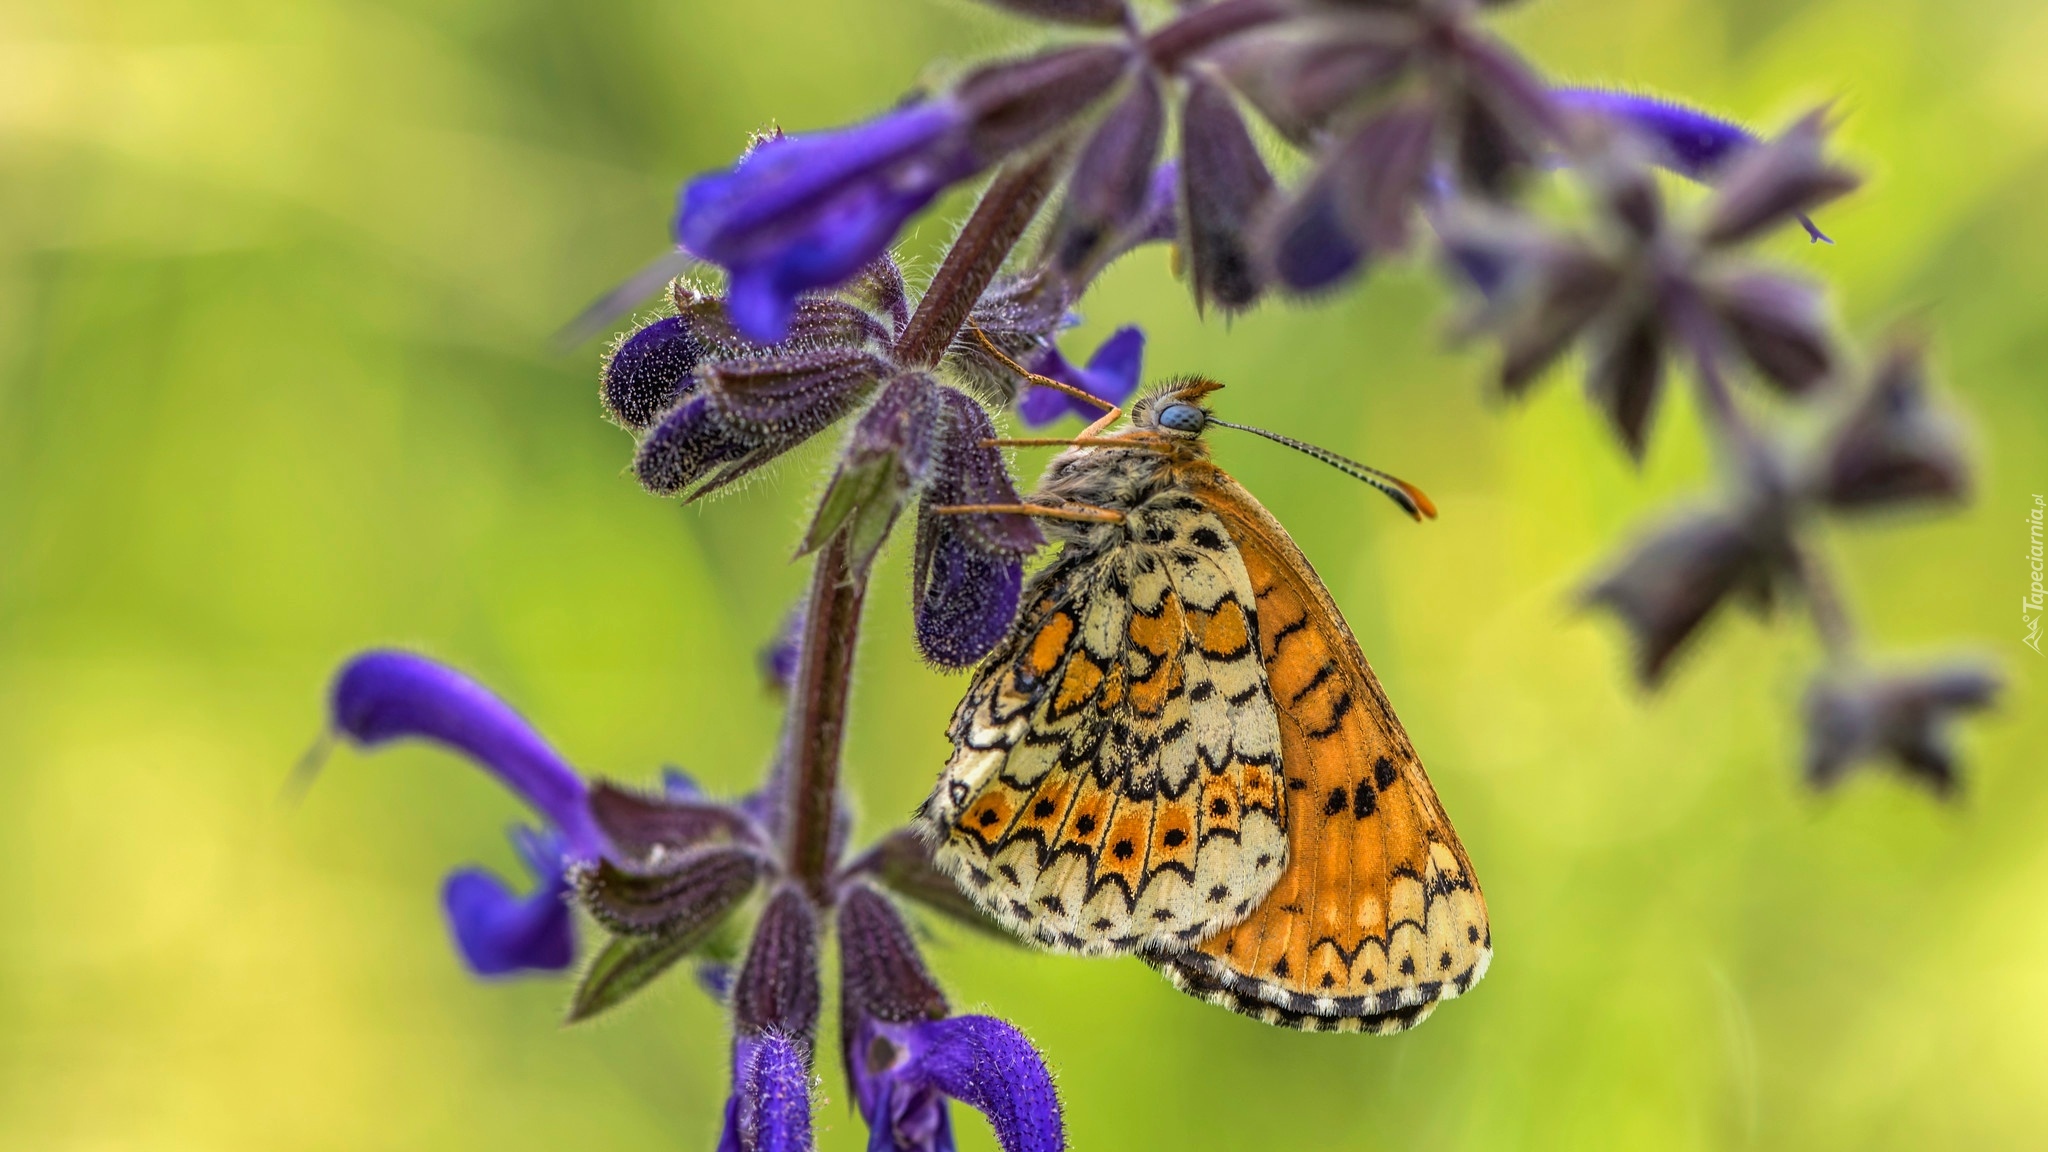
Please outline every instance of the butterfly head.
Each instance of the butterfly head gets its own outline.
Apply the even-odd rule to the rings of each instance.
[[[1187,378],[1174,381],[1140,398],[1133,406],[1130,419],[1133,428],[1178,439],[1192,440],[1201,436],[1211,423],[1211,411],[1204,398],[1223,387],[1221,383],[1203,378]]]

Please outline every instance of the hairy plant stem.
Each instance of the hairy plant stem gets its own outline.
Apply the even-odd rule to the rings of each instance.
[[[944,357],[975,304],[1000,269],[1051,191],[1066,148],[1057,144],[1003,170],[990,184],[937,270],[894,349],[897,359],[909,367],[933,367]]]
[[[821,907],[830,903],[830,881],[835,865],[838,783],[852,673],[869,570],[851,557],[844,532],[840,533],[817,555],[801,633],[798,663],[791,687],[779,773],[785,791],[782,829],[787,867]]]
[[[781,835],[788,869],[821,907],[831,903],[831,881],[836,868],[838,784],[852,674],[871,560],[856,559],[842,530],[817,555],[804,618],[776,782],[783,794]],[[1063,149],[1056,146],[1004,171],[993,181],[949,250],[897,344],[897,357],[908,366],[933,367],[943,358],[970,312],[1042,206],[1056,179]]]

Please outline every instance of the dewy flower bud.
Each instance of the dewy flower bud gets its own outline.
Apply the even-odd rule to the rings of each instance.
[[[1944,797],[1956,789],[1955,762],[1947,728],[1956,715],[1989,707],[2000,689],[2000,680],[1991,670],[1972,663],[1954,663],[1921,671],[1882,676],[1819,678],[1807,696],[1808,748],[1806,779],[1817,790],[1834,786],[1858,763],[1887,758]]]
[[[1926,393],[1925,369],[1919,348],[1902,343],[1891,348],[1872,383],[1846,419],[1825,441],[1815,468],[1814,486],[1823,500],[1841,509],[1863,509],[1917,501],[1955,501],[1966,497],[1970,486],[1969,464],[1960,429],[1933,406]]]
[[[818,928],[811,900],[800,888],[788,884],[775,893],[764,908],[732,993],[738,1031],[744,1036],[773,1032],[801,1040],[808,1047],[814,1037],[820,1008],[818,973]]]
[[[692,330],[687,317],[673,316],[660,319],[623,338],[608,357],[602,375],[602,398],[607,410],[620,425],[635,430],[645,429],[670,408],[688,386],[686,382],[706,353],[706,345]]]
[[[1096,265],[1105,252],[1136,225],[1146,209],[1152,173],[1165,123],[1165,110],[1158,80],[1147,70],[1132,79],[1128,94],[1105,116],[1081,152],[1067,185],[1067,192],[1048,246],[1061,273],[1073,277]]]
[[[1256,301],[1264,289],[1250,234],[1257,214],[1270,197],[1274,182],[1226,88],[1197,73],[1188,77],[1182,111],[1180,168],[1184,225],[1183,246],[1198,307],[1212,301],[1227,312],[1245,309]]]

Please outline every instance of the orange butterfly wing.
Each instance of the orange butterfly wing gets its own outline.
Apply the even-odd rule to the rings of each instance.
[[[1491,943],[1485,903],[1473,869],[1404,731],[1325,586],[1280,524],[1222,470],[1203,464],[1189,467],[1191,488],[1227,525],[1253,584],[1260,649],[1281,723],[1281,771],[1286,780],[1288,863],[1273,889],[1243,920],[1188,950],[1149,957],[1184,991],[1270,1022],[1310,1030],[1394,1032],[1421,1022],[1439,1001],[1460,995],[1485,974]]]

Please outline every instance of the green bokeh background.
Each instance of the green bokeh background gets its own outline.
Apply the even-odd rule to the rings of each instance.
[[[683,977],[591,1027],[560,1027],[565,984],[470,980],[446,944],[434,894],[442,873],[465,860],[508,867],[513,802],[455,758],[420,748],[337,757],[301,807],[279,805],[279,784],[316,732],[329,671],[362,646],[403,642],[457,663],[503,692],[586,770],[641,781],[672,760],[728,793],[758,778],[778,722],[754,661],[805,578],[787,556],[816,487],[816,452],[731,498],[688,510],[642,495],[623,471],[630,444],[594,404],[595,345],[559,355],[547,333],[661,246],[677,181],[728,160],[749,129],[832,125],[885,106],[933,67],[1022,43],[1023,26],[960,0],[598,0],[3,0],[0,37],[0,1147],[26,1149],[711,1148],[726,1082],[722,1017]],[[2048,8],[2018,0],[1550,1],[1510,15],[1516,40],[1557,77],[1650,83],[1775,127],[1812,101],[1835,99],[1871,187],[1825,217],[1837,247],[1774,249],[1829,276],[1858,331],[1917,321],[1981,446],[1981,498],[1962,516],[1854,526],[1833,534],[1854,606],[1884,651],[1981,647],[2012,676],[2002,709],[1964,734],[1971,787],[1952,808],[1875,777],[1818,800],[1796,787],[1796,699],[1818,653],[1804,628],[1726,621],[1656,700],[1631,688],[1617,636],[1568,610],[1571,589],[1640,522],[1712,476],[1689,405],[1672,403],[1638,476],[1565,380],[1516,408],[1485,399],[1483,356],[1441,350],[1442,289],[1401,271],[1319,305],[1199,321],[1158,251],[1120,265],[1091,300],[1075,351],[1123,321],[1148,325],[1150,375],[1199,370],[1228,381],[1231,416],[1306,436],[1419,481],[1445,510],[1426,530],[1305,459],[1239,437],[1218,450],[1314,557],[1397,703],[1486,881],[1499,953],[1489,979],[1418,1032],[1392,1039],[1292,1035],[1184,999],[1138,963],[1054,959],[940,931],[930,953],[958,1004],[1020,1022],[1057,1067],[1077,1148],[2018,1148],[2048,1133],[2048,774],[2041,659],[2019,644],[2026,507],[2048,484],[2048,210]],[[900,549],[872,603],[847,769],[865,835],[908,812],[944,760],[943,722],[962,684],[914,659]],[[837,1069],[823,1064],[822,1146],[862,1146]],[[926,268],[959,202],[911,238]],[[961,1112],[967,1146],[991,1146],[985,1126]]]

